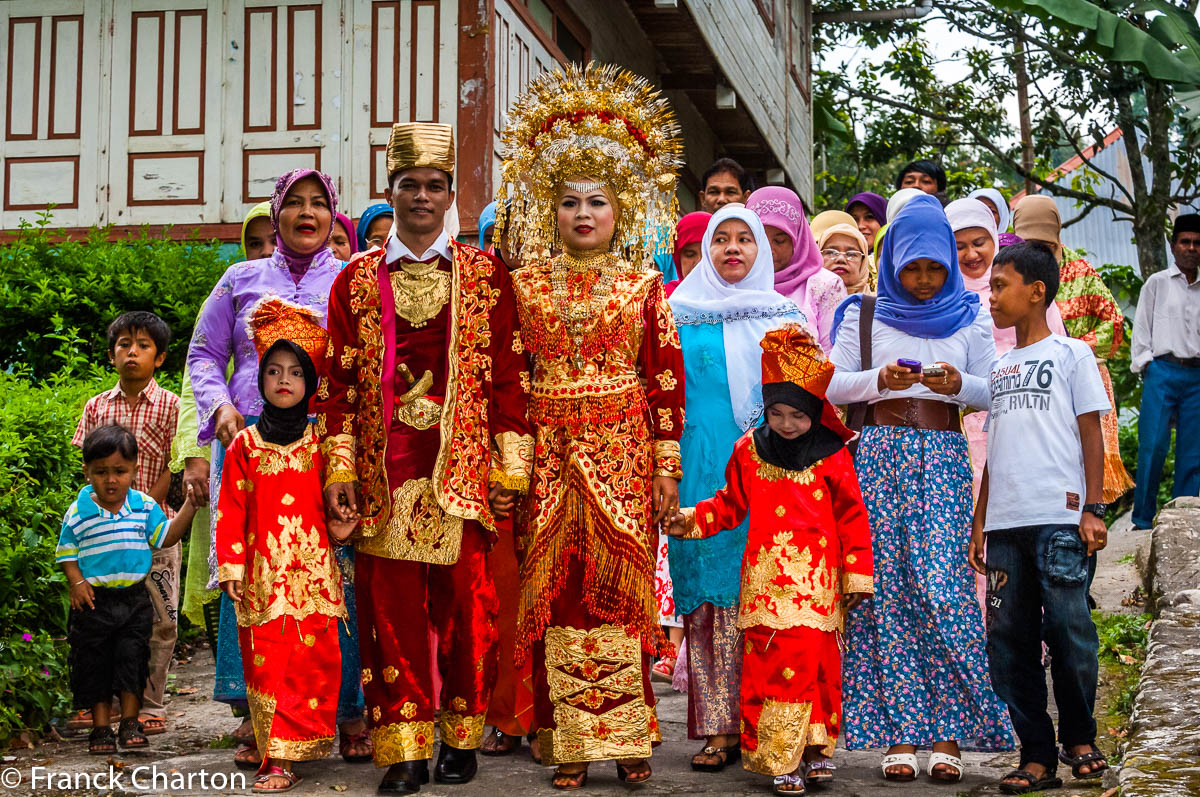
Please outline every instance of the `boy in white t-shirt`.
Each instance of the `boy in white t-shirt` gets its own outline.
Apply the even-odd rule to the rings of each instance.
[[[1059,267],[1050,249],[1039,243],[1025,243],[1003,248],[994,261],[991,274],[991,315],[998,328],[1016,327],[1017,347],[1000,357],[991,370],[987,458],[975,514],[968,561],[988,580],[988,653],[994,690],[1007,704],[1021,747],[1020,766],[999,782],[1002,793],[1018,794],[1060,787],[1058,760],[1069,765],[1076,778],[1099,778],[1108,765],[1095,745],[1096,725],[1093,715],[1098,669],[1098,637],[1086,599],[1091,555],[1106,545],[1105,505],[1101,503],[1104,455],[1100,419],[1111,407],[1090,348],[1084,342],[1050,333],[1044,314],[1059,287]],[[1058,751],[1049,714],[1041,652],[1043,638],[1049,648],[1055,701],[1059,712]]]

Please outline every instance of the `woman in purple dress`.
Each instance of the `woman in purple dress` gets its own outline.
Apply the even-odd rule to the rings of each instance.
[[[226,271],[202,307],[189,348],[188,363],[199,419],[198,443],[212,446],[210,477],[210,506],[218,502],[225,448],[243,427],[256,421],[263,406],[258,386],[258,355],[248,331],[247,321],[262,298],[276,297],[315,311],[324,323],[330,287],[343,265],[329,247],[336,217],[337,193],[329,176],[312,169],[296,169],[278,178],[271,201],[270,216],[275,231],[276,249],[270,257],[234,264]],[[246,698],[232,602],[223,595],[217,645],[216,701],[231,702]],[[342,732],[342,754],[349,760],[370,760],[370,750],[362,723],[361,697],[354,678],[339,703],[339,722]],[[258,756],[252,745],[244,745],[234,758],[239,766],[258,768]],[[215,550],[209,549],[209,588],[216,588]],[[351,591],[347,582],[347,606],[352,606]],[[227,364],[233,359],[233,372],[227,377]]]

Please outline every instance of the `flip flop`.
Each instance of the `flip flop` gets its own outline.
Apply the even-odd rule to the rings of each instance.
[[[166,729],[166,719],[163,717],[159,717],[151,715],[142,715],[138,719],[142,726],[142,731],[144,735],[149,736],[165,733]]]
[[[622,764],[620,761],[616,761],[617,774],[620,781],[624,783],[639,784],[647,782],[653,774],[647,759],[639,759],[639,763],[631,765]],[[636,778],[634,776],[642,774],[644,772],[646,777]]]
[[[587,768],[579,772],[571,773],[561,772],[556,768],[552,781],[552,787],[557,790],[565,791],[582,789],[587,784],[588,773]]]

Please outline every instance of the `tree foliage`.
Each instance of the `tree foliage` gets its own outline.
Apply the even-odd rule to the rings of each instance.
[[[815,51],[828,53],[833,45],[856,39],[869,48],[887,45],[887,56],[866,69],[852,70],[832,64],[817,74],[817,91],[827,97],[833,114],[863,134],[854,143],[826,136],[818,144],[866,165],[853,169],[860,173],[919,152],[942,155],[950,168],[958,161],[979,164],[983,176],[1004,184],[1026,179],[1055,195],[1075,199],[1081,215],[1098,210],[1132,222],[1143,276],[1165,267],[1164,234],[1170,211],[1200,197],[1200,29],[1195,20],[1195,0],[1176,4],[1160,0],[934,0],[934,13],[920,20],[820,24],[815,28]],[[1084,166],[1062,181],[1054,170],[1064,154],[1082,157],[1116,127],[1122,128],[1130,175],[1126,184],[1084,156]],[[1016,119],[1009,118],[1004,105],[1015,95],[1021,70],[1028,77],[1033,164],[1023,163]],[[830,0],[817,5],[817,22],[822,12],[895,8],[892,0]],[[932,20],[939,20],[969,43],[953,49],[925,34]],[[939,78],[938,63],[952,60],[965,67],[966,77],[953,82]]]

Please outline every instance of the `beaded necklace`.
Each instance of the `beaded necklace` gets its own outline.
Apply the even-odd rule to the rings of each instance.
[[[606,252],[581,258],[565,253],[553,260],[550,276],[552,291],[551,297],[557,313],[564,325],[568,339],[573,350],[570,356],[572,365],[577,370],[583,370],[585,361],[581,350],[585,334],[594,321],[600,318],[605,304],[611,296],[616,269]],[[592,286],[589,301],[571,301],[568,281],[570,273],[584,273],[597,270],[599,276]]]

